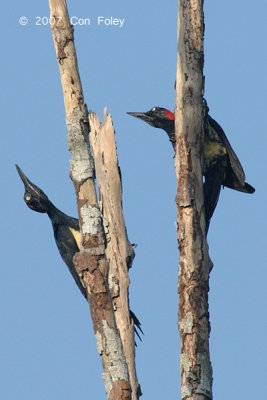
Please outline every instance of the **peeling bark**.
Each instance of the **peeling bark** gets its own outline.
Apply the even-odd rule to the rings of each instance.
[[[109,273],[109,286],[113,300],[116,321],[121,337],[129,372],[132,391],[132,400],[138,399],[140,395],[140,387],[137,380],[135,364],[134,327],[130,315],[128,290],[129,284],[128,269],[134,257],[134,251],[128,239],[122,209],[122,185],[116,150],[115,134],[110,113],[109,115],[105,109],[104,122],[101,126],[97,117],[94,113],[89,113],[90,135],[90,140],[92,147],[94,156],[97,180],[98,181],[100,201],[105,224],[106,236],[107,240],[106,253],[110,266]]]
[[[203,131],[203,112],[202,99],[204,87],[203,71],[204,57],[203,46],[204,36],[203,0],[179,0],[178,30],[178,59],[177,64],[175,125],[176,133],[176,154],[175,163],[178,188],[176,198],[178,218],[178,235],[180,258],[178,287],[179,297],[179,327],[181,339],[181,355],[180,359],[181,371],[181,387],[182,399],[195,400],[212,400],[212,370],[209,353],[209,334],[210,330],[208,306],[209,276],[212,265],[208,252],[208,247],[205,234],[205,220],[203,200],[202,165]]]
[[[90,307],[96,338],[98,351],[101,356],[104,370],[103,374],[108,400],[119,399],[131,400],[131,388],[128,369],[119,332],[116,325],[113,304],[108,282],[108,269],[109,265],[105,254],[106,240],[103,225],[102,215],[98,205],[94,177],[94,165],[90,150],[88,115],[83,95],[78,69],[73,34],[73,29],[70,23],[67,9],[66,0],[49,0],[50,14],[59,23],[52,25],[52,33],[58,61],[63,91],[66,116],[66,122],[68,133],[68,144],[72,157],[70,165],[71,175],[76,191],[82,239],[81,251],[75,255],[74,260],[76,268],[87,291],[87,296]]]

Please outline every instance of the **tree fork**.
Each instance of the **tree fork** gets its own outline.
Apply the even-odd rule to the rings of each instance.
[[[203,103],[204,81],[203,73],[204,55],[204,23],[203,0],[180,0],[178,15],[178,49],[176,87],[176,106],[175,115],[176,149],[175,165],[177,180],[177,230],[180,254],[178,286],[179,300],[179,328],[181,340],[181,354],[180,358],[181,374],[181,396],[183,400],[212,400],[212,370],[209,351],[209,335],[210,329],[208,305],[209,275],[212,265],[209,255],[205,232],[205,215],[203,199],[202,159],[203,139]]]
[[[116,325],[113,304],[108,282],[108,263],[105,253],[105,236],[102,217],[97,201],[94,176],[94,165],[90,149],[88,115],[84,99],[78,68],[72,27],[69,20],[66,0],[49,0],[50,16],[56,18],[57,24],[52,25],[52,32],[60,73],[64,99],[68,137],[68,143],[72,156],[70,165],[71,175],[76,191],[82,239],[81,251],[75,255],[74,259],[77,270],[86,288],[94,327],[98,350],[102,358],[103,370],[103,376],[105,383],[108,400],[131,400],[131,388],[128,369],[119,332]]]

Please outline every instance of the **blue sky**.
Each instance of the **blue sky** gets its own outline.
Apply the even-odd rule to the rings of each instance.
[[[90,398],[105,400],[100,359],[97,354],[88,307],[60,258],[54,242],[51,225],[47,216],[29,211],[23,201],[23,187],[13,165],[18,163],[31,180],[42,188],[59,208],[73,216],[77,215],[74,192],[69,176],[69,155],[66,144],[65,118],[60,80],[49,26],[37,25],[40,17],[49,17],[48,2],[23,1],[2,4],[1,32],[3,48],[1,101],[2,119],[1,195],[2,223],[2,274],[0,296],[1,334],[0,349],[0,398],[7,400],[59,400]],[[179,335],[177,329],[177,273],[178,257],[175,226],[176,213],[174,200],[176,189],[172,148],[164,133],[126,115],[126,111],[143,111],[155,106],[174,107],[174,86],[176,63],[176,2],[165,3],[113,1],[91,2],[68,1],[70,16],[91,19],[91,26],[75,26],[76,46],[86,102],[102,119],[104,106],[112,113],[117,136],[118,153],[122,172],[125,216],[130,240],[138,244],[131,274],[130,300],[132,308],[141,321],[145,335],[137,350],[137,367],[144,398],[163,399],[179,398]],[[211,114],[223,127],[245,170],[248,182],[257,189],[253,196],[224,189],[222,193],[209,232],[210,255],[214,263],[210,284],[211,354],[214,373],[214,396],[215,400],[260,398],[267,389],[266,358],[267,303],[266,298],[266,216],[267,192],[266,175],[267,119],[266,115],[267,61],[267,7],[265,1],[259,0],[256,5],[246,0],[220,2],[207,0],[205,4],[205,58],[206,96]],[[97,16],[125,19],[123,27],[97,26]],[[27,16],[29,21],[25,27],[19,24],[20,16]]]

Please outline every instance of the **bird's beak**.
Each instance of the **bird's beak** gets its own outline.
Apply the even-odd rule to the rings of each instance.
[[[26,176],[17,164],[15,164],[17,171],[19,175],[25,186],[25,187],[29,185],[30,182]]]
[[[143,118],[146,113],[140,112],[127,112],[127,114],[128,114],[135,117],[139,118]]]
[[[151,118],[147,112],[127,112],[127,114],[128,114],[135,117],[140,119],[148,123],[150,123]]]
[[[27,189],[31,189],[35,191],[38,189],[40,192],[40,189],[30,181],[24,173],[17,164],[15,164],[17,171],[21,179],[24,184],[25,188],[25,190]]]

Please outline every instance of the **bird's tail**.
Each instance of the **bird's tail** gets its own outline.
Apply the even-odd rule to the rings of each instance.
[[[255,188],[253,187],[249,184],[245,182],[245,190],[246,188],[245,192],[248,193],[250,193],[251,194],[255,192]]]
[[[251,194],[255,192],[255,188],[246,182],[244,182],[244,184],[239,183],[236,179],[234,181],[233,178],[230,182],[230,180],[226,181],[223,182],[223,186],[227,187],[231,189],[236,190],[240,192]]]
[[[141,323],[135,314],[130,310],[130,316],[134,323],[134,331],[135,333],[138,337],[140,341],[142,341],[139,331],[144,335],[144,333],[141,327]]]

